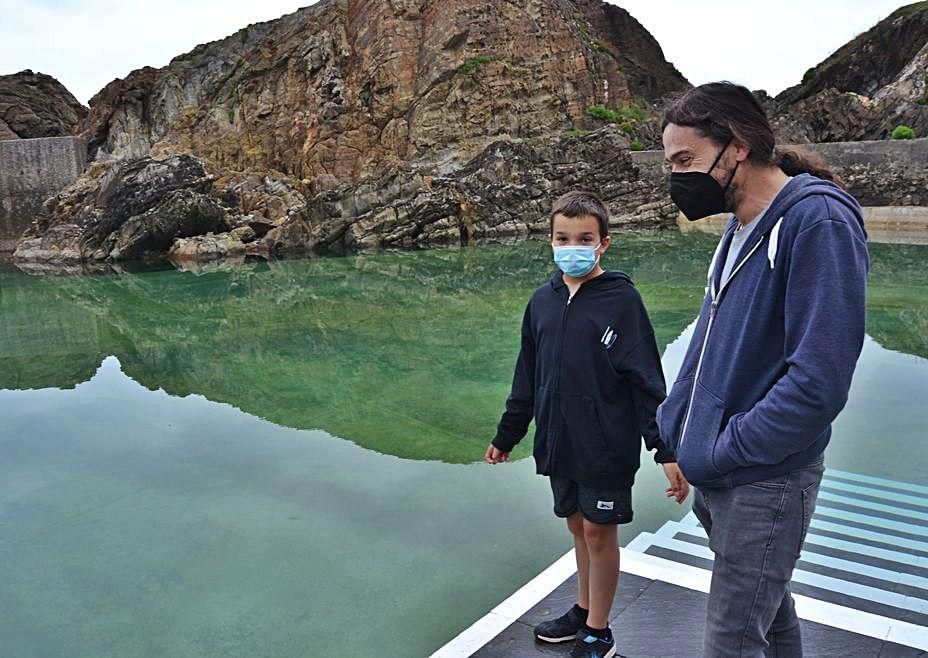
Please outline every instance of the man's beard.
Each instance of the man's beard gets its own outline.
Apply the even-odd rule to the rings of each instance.
[[[740,186],[736,183],[732,181],[725,192],[724,195],[726,207],[726,212],[734,212],[737,207],[743,200],[744,196],[740,189]]]

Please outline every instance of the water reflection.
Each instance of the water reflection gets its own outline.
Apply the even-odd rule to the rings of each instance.
[[[288,427],[323,430],[381,452],[410,458],[470,462],[481,456],[508,391],[523,306],[536,285],[547,278],[551,270],[549,248],[540,242],[461,249],[389,253],[268,263],[252,261],[236,267],[218,264],[183,272],[165,270],[83,277],[33,277],[3,272],[0,329],[6,347],[0,371],[0,389],[70,388],[88,379],[106,355],[116,355],[127,375],[147,387],[182,396],[196,393]],[[635,277],[650,308],[661,348],[684,328],[703,294],[699,278],[712,247],[711,240],[693,241],[662,235],[621,239],[614,258]]]
[[[538,242],[464,249],[387,253],[276,262],[216,263],[181,272],[162,266],[129,273],[73,277],[38,277],[0,270],[0,389],[69,388],[89,379],[105,356],[117,355],[127,375],[149,388],[181,396],[199,394],[287,427],[324,430],[384,453],[411,458],[472,462],[490,435],[508,388],[522,309],[533,288],[551,272],[547,245]],[[700,305],[706,263],[715,239],[710,236],[651,235],[619,238],[608,259],[632,274],[649,308],[661,349],[680,334]],[[908,245],[871,245],[873,264],[869,290],[868,331],[883,347],[928,358],[928,298],[921,273],[927,247]]]

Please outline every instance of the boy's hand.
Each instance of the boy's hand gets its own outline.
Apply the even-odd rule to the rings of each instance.
[[[679,505],[688,495],[690,485],[686,480],[676,462],[662,463],[665,474],[670,484],[666,492],[668,497],[673,497]]]
[[[485,461],[490,464],[494,464],[509,461],[510,452],[502,452],[491,443],[488,447],[485,454]]]

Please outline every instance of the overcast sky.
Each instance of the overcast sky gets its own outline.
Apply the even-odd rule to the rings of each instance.
[[[109,82],[145,65],[159,67],[199,44],[222,38],[249,24],[275,18],[313,2],[289,2],[285,0],[144,0],[0,0],[0,74],[14,73],[27,68],[56,77],[83,103]],[[668,59],[694,84],[726,78],[774,94],[799,81],[807,68],[814,66],[851,38],[868,29],[904,3],[884,0],[785,0],[758,2],[750,0],[624,0],[614,3],[624,7],[656,37]]]

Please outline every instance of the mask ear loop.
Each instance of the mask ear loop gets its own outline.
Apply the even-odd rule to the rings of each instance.
[[[727,148],[731,143],[734,137],[731,137],[726,143],[723,148],[716,157],[709,169],[706,173],[709,174],[715,167]]]
[[[730,144],[732,143],[734,137],[731,137],[717,156],[707,173],[708,175],[713,170]],[[727,182],[722,188],[723,195],[727,191],[741,162],[736,161],[736,164]]]

